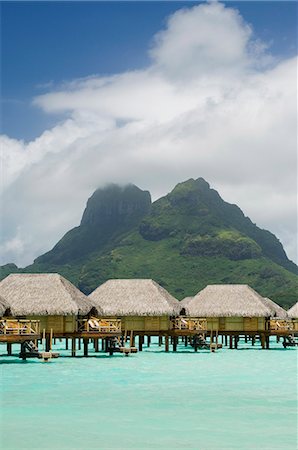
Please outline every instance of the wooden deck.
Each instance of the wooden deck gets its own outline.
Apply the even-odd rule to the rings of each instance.
[[[93,317],[87,319],[77,319],[77,335],[83,337],[101,337],[116,336],[120,336],[122,332],[121,327],[121,319],[105,319]]]
[[[199,318],[180,317],[172,319],[170,323],[170,334],[176,334],[181,336],[185,335],[189,335],[201,333],[205,333],[207,330],[207,320]]]
[[[40,332],[39,321],[35,320],[15,319],[0,319],[0,342],[15,343],[20,343],[29,340],[35,340],[40,338]]]

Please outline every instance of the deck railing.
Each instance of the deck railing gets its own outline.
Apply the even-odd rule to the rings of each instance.
[[[36,335],[40,334],[40,323],[38,320],[12,319],[0,319],[0,335]]]
[[[290,320],[274,319],[270,319],[268,324],[269,326],[269,330],[267,331],[274,332],[282,332],[291,331],[294,329],[293,322]]]
[[[103,319],[92,317],[88,319],[78,319],[78,332],[99,333],[111,333],[109,334],[121,333],[121,319]]]
[[[205,319],[196,318],[182,317],[177,317],[179,318],[172,319],[171,322],[171,328],[172,330],[199,331],[206,331],[207,329],[207,320]]]

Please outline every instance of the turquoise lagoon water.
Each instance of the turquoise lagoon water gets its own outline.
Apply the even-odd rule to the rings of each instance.
[[[111,357],[89,350],[93,357],[87,358],[60,357],[47,363],[37,360],[20,361],[17,357],[1,356],[0,361],[1,384],[0,397],[1,404],[0,421],[0,447],[4,449],[180,449],[218,450],[227,449],[297,450],[297,351],[292,348],[284,350],[280,343],[268,351],[242,343],[239,350],[222,349],[215,353],[204,351],[195,352],[181,345],[176,353],[164,353],[154,341],[149,350],[145,347],[143,352],[127,357],[118,354]],[[69,351],[62,350],[61,355],[70,355]],[[6,347],[2,344],[0,353],[4,353]],[[19,352],[19,346],[14,346],[15,353]]]

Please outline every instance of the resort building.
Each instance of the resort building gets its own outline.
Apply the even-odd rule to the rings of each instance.
[[[240,334],[253,336],[260,335],[262,342],[262,346],[269,345],[269,338],[267,330],[267,320],[273,315],[273,310],[265,305],[263,298],[255,291],[247,285],[209,285],[186,303],[184,307],[186,315],[193,317],[207,318],[207,329],[209,333],[221,334],[223,336],[230,336],[230,347],[233,348],[232,337],[235,337],[235,348],[237,348],[237,344]]]
[[[54,336],[63,336],[67,333],[74,333],[77,329],[77,317],[86,316],[92,312],[97,314],[98,312],[92,305],[86,296],[67,280],[59,274],[11,274],[1,281],[0,286],[0,295],[2,295],[10,306],[10,313],[12,317],[40,320],[40,329],[48,333],[52,330]]]
[[[169,328],[170,317],[174,317],[179,315],[180,309],[179,302],[163,288],[151,279],[113,279],[105,282],[89,295],[89,299],[94,306],[102,309],[105,316],[110,317],[121,317],[123,330],[138,332],[150,332],[167,331]]]
[[[86,296],[71,283],[59,274],[51,274],[11,274],[0,282],[0,293],[9,305],[10,319],[14,318],[20,320],[38,321],[41,334],[46,341],[46,351],[51,348],[53,338],[66,338],[66,348],[68,348],[67,338],[72,338],[72,352],[75,356],[75,338],[84,338],[84,354],[88,353],[87,338],[94,338],[98,347],[98,339],[116,337],[121,335],[121,320],[112,321],[103,319],[101,307],[94,307]]]

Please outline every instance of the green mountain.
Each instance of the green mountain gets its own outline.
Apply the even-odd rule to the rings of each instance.
[[[244,214],[238,206],[227,203],[220,196],[203,178],[195,180],[191,179],[176,186],[173,191],[152,204],[149,192],[141,190],[133,185],[122,187],[111,185],[96,191],[88,201],[80,226],[69,231],[55,246],[52,250],[36,259],[33,265],[19,271],[34,272],[58,272],[71,280],[85,293],[89,293],[108,278],[153,278],[178,298],[194,295],[208,284],[221,283],[247,283],[263,295],[271,298],[287,308],[297,301],[298,283],[298,267],[289,260],[279,240],[270,232],[259,228]],[[10,264],[2,267],[2,276],[19,269]]]

